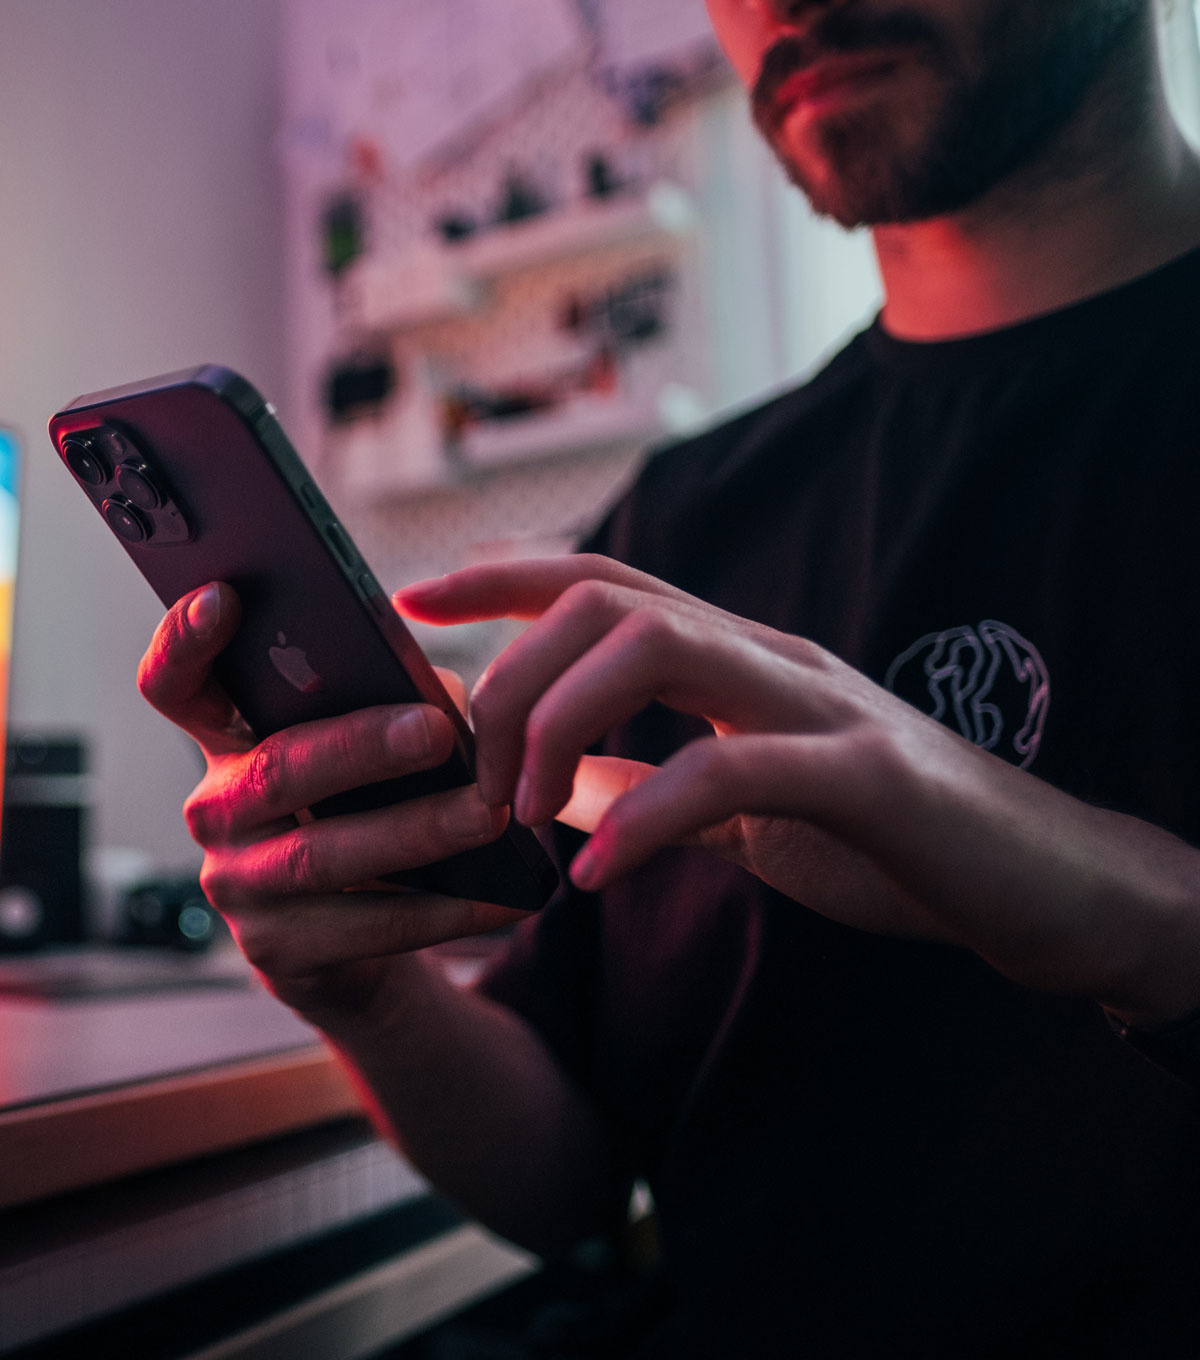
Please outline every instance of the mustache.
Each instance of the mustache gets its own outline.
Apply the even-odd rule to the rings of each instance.
[[[904,46],[923,46],[940,54],[942,45],[939,33],[923,16],[904,11],[875,15],[864,15],[838,9],[827,15],[803,34],[786,35],[768,49],[751,92],[751,105],[759,126],[770,126],[774,121],[774,108],[778,92],[787,80],[824,57],[850,55],[877,49]]]

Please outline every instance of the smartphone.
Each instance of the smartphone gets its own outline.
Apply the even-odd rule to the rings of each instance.
[[[81,397],[49,419],[50,437],[66,466],[165,606],[211,580],[226,581],[238,592],[243,610],[240,630],[216,663],[217,676],[259,740],[281,729],[375,705],[421,702],[447,713],[457,733],[453,756],[442,766],[332,797],[310,810],[317,816],[365,810],[473,782],[473,741],[469,727],[289,442],[272,407],[247,381],[227,368],[208,365]],[[557,886],[558,874],[532,830],[512,822],[498,841],[394,878],[416,889],[536,911]]]

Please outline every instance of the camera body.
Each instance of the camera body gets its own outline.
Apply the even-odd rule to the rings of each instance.
[[[164,488],[161,474],[154,472],[128,436],[114,427],[99,427],[64,436],[60,451],[64,461],[95,503],[114,532],[127,543],[139,543],[154,539],[157,543],[186,542],[190,536],[186,518]]]

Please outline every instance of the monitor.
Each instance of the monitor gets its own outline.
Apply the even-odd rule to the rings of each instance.
[[[15,582],[17,569],[19,444],[15,431],[0,426],[0,754],[5,750],[6,741]],[[4,761],[0,757],[0,781],[2,781]],[[0,782],[0,808],[2,808],[2,782]],[[0,814],[0,836],[3,831],[2,814]]]

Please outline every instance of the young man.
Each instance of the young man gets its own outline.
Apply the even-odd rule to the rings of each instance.
[[[210,769],[186,810],[206,856],[204,886],[276,993],[323,1029],[360,1077],[383,1125],[439,1185],[503,1233],[550,1252],[618,1220],[633,1176],[653,1184],[673,1305],[640,1353],[651,1356],[1195,1356],[1200,1212],[1200,1097],[1114,1030],[1185,1073],[1200,1042],[1187,1025],[1200,993],[1200,730],[1194,702],[1200,562],[1191,545],[1200,505],[1192,392],[1200,273],[1200,172],[1162,103],[1148,0],[709,0],[714,23],[783,167],[823,213],[873,226],[887,296],[882,318],[805,388],[655,459],[579,558],[472,570],[401,593],[405,612],[439,622],[509,613],[536,620],[475,691],[479,788],[354,818],[297,827],[292,814],[335,790],[440,761],[450,746],[446,721],[426,709],[370,711],[251,744],[208,672],[238,618],[227,587],[206,587],[171,610],[143,663],[143,691],[205,747]],[[556,817],[593,834],[557,833],[574,885],[531,923],[477,993],[454,992],[415,950],[508,919],[499,907],[342,890],[498,835],[510,808],[531,825]]]

